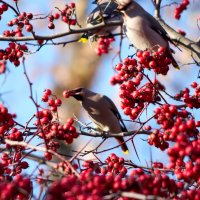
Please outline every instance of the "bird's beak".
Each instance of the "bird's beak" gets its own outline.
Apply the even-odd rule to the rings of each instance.
[[[69,90],[67,94],[68,94],[69,97],[76,95],[78,93],[74,90]]]
[[[77,93],[73,90],[66,90],[64,94],[65,98],[68,98],[72,96],[72,97]]]
[[[77,91],[77,89],[73,89],[75,90],[69,90],[67,93],[68,99],[70,97],[74,97],[76,100],[81,101],[83,100],[83,95],[81,91]]]

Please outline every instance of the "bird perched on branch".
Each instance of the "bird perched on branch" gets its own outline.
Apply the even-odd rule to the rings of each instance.
[[[82,106],[91,118],[94,123],[99,131],[103,131],[112,133],[116,133],[127,132],[127,129],[125,125],[117,108],[111,99],[104,95],[103,95],[96,93],[84,88],[79,88],[68,91],[68,96],[72,96],[73,97],[80,102]],[[126,144],[124,141],[123,137],[116,137],[116,139],[120,145],[122,149],[125,154],[128,154],[128,148]]]
[[[164,47],[166,50],[166,55],[171,59],[172,63],[172,64],[175,68],[179,68],[177,63],[173,57],[172,55],[172,51],[169,46],[169,42],[173,43],[167,33],[157,20],[151,15],[147,12],[137,3],[133,0],[115,0],[115,1],[118,5],[118,9],[122,14],[123,12],[124,20],[124,30],[130,42],[136,48],[143,51],[147,49],[157,51],[159,47]]]
[[[112,16],[111,13],[112,12],[116,13],[117,10],[123,14],[123,20],[120,20],[123,24],[124,31],[131,44],[137,49],[143,51],[148,49],[152,51],[157,51],[159,47],[164,47],[166,51],[166,55],[171,59],[172,64],[175,68],[179,69],[178,65],[173,56],[172,57],[173,50],[171,50],[169,46],[169,42],[174,44],[164,29],[156,19],[142,8],[140,5],[133,0],[99,0],[97,1],[100,8],[103,4],[107,11],[106,14],[106,20],[109,20],[109,16]],[[95,19],[98,19],[98,11],[97,13],[98,7],[91,12],[92,14],[89,19],[93,16],[92,20],[94,24]],[[112,2],[117,2],[113,5]],[[118,5],[116,9],[116,3]],[[103,17],[103,15],[100,16]]]
[[[123,17],[122,19],[122,14],[116,10],[118,5],[118,4],[112,1],[108,0],[99,0],[101,1],[96,1],[97,7],[88,15],[86,23],[88,28],[99,25],[106,25],[106,23],[117,22],[120,24],[121,22],[122,24]],[[81,39],[78,41],[83,42],[84,42],[89,38],[91,38],[96,35],[101,36],[109,35],[120,25],[115,25],[117,26],[106,26],[99,28],[94,29],[96,30],[91,30],[88,32],[82,35]]]

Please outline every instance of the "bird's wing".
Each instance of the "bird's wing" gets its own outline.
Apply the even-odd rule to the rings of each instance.
[[[150,14],[146,12],[145,14],[147,18],[148,20],[149,18],[148,22],[149,26],[156,32],[161,35],[164,39],[168,41],[178,48],[180,50],[174,42],[173,42],[168,34],[158,21]]]
[[[118,110],[116,106],[110,98],[104,95],[103,98],[104,98],[109,102],[111,111],[112,111],[119,121],[121,126],[121,130],[124,132],[127,132],[128,131],[124,123]]]
[[[146,18],[147,20],[148,18],[148,23],[151,28],[158,33],[164,38],[166,39],[166,40],[171,42],[171,40],[168,34],[158,21],[150,14],[147,12],[145,12]]]
[[[109,2],[109,1],[104,3],[98,4],[98,5],[89,15],[87,19],[87,24],[90,24],[95,25],[99,24],[103,22],[103,20],[108,19],[114,15],[115,15],[114,9],[115,11],[117,7],[117,4],[113,2]]]

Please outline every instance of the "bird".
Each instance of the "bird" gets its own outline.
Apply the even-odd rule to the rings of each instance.
[[[133,0],[114,0],[118,5],[118,6],[117,10],[122,13],[123,13],[124,22],[123,23],[124,31],[131,44],[137,49],[143,51],[148,49],[149,50],[157,51],[159,47],[164,47],[166,52],[166,54],[171,60],[172,64],[175,68],[179,69],[179,67],[176,61],[172,55],[173,51],[171,50],[169,46],[169,42],[173,43],[174,44],[163,27],[160,24],[153,16],[143,9],[143,7]]]
[[[88,16],[86,21],[87,27],[92,27],[96,25],[104,24],[115,21],[122,22],[122,14],[116,10],[118,6],[118,4],[112,1],[108,0],[103,0],[105,1],[97,2],[97,6]],[[101,33],[102,34],[110,33],[118,27],[119,26],[112,26],[108,27],[104,27],[99,30]]]
[[[96,1],[97,6],[88,16],[86,22],[87,28],[90,28],[94,26],[101,25],[101,24],[104,25],[107,23],[116,22],[122,23],[123,17],[122,19],[122,14],[116,10],[118,5],[114,2],[109,0],[99,0],[101,1]],[[117,26],[105,26],[97,29],[91,30],[86,33],[83,34],[79,40],[79,42],[86,42],[88,38],[91,40],[96,38],[93,36],[108,36],[112,34],[113,32],[119,25],[115,25]]]
[[[117,108],[113,102],[110,98],[104,95],[97,93],[91,91],[85,88],[79,87],[68,91],[68,97],[74,97],[82,106],[96,126],[97,130],[105,132],[116,133],[126,132],[128,131],[125,125]],[[123,137],[118,136],[120,137],[115,137],[115,138],[121,147],[122,151],[126,154],[128,154],[128,148],[123,138]]]

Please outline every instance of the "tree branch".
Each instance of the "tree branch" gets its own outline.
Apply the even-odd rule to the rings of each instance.
[[[43,36],[41,35],[36,35],[36,34],[33,36],[15,37],[10,37],[0,36],[0,41],[25,41],[42,40],[51,40],[59,38],[70,35],[76,34],[83,33],[91,31],[97,31],[99,29],[109,26],[120,26],[121,24],[121,22],[119,21],[113,21],[115,22],[110,22],[105,25],[106,24],[102,24],[87,28],[71,29],[68,31],[56,34]]]
[[[94,132],[89,133],[87,132],[81,131],[79,134],[81,135],[93,137],[101,137],[105,138],[116,137],[122,137],[134,135],[141,134],[149,135],[153,132],[144,130],[138,131],[139,130],[135,130],[133,131],[125,132],[117,133],[101,132],[96,131]]]

